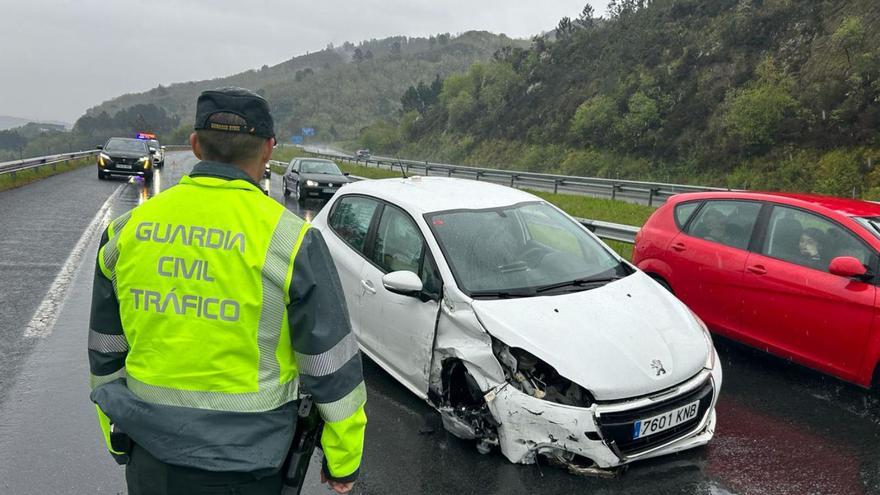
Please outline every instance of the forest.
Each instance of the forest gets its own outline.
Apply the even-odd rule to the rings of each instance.
[[[880,199],[880,133],[880,4],[872,0],[818,0],[809,2],[786,0],[611,0],[606,17],[597,18],[589,5],[575,18],[563,18],[553,32],[533,38],[529,47],[506,47],[496,51],[491,61],[474,63],[465,73],[421,81],[402,93],[398,117],[376,121],[359,134],[359,144],[378,152],[409,158],[579,175],[694,183],[739,188],[808,191]]]

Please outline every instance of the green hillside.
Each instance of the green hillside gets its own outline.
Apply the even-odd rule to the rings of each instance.
[[[380,122],[361,133],[362,145],[400,156],[572,174],[703,183],[740,187],[819,191],[843,195],[880,196],[880,173],[873,170],[880,157],[880,4],[876,0],[612,0],[608,18],[562,19],[554,37],[535,38],[530,48],[503,50],[491,62],[475,64],[466,74],[448,77],[436,93],[412,88],[402,95],[406,112],[394,123]]]
[[[154,105],[181,123],[179,134],[190,131],[197,96],[202,90],[230,85],[250,88],[266,96],[272,104],[279,136],[286,139],[302,127],[315,127],[320,139],[354,138],[361,128],[375,120],[396,116],[400,106],[400,94],[410,85],[418,81],[465,71],[473,62],[490,59],[497,50],[505,46],[528,44],[485,32],[468,32],[456,37],[445,34],[423,38],[396,37],[366,41],[357,45],[350,43],[297,57],[277,65],[216,79],[160,86],[144,93],[126,95],[110,100],[88,110],[87,117],[99,118],[106,112],[104,119],[137,105]]]

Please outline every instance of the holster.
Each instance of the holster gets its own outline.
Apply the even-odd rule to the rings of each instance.
[[[287,493],[299,495],[312,455],[320,437],[323,426],[323,422],[311,396],[304,396],[300,401],[295,432],[286,460],[282,468],[284,475],[284,485],[290,489]]]
[[[110,441],[112,449],[111,454],[116,462],[121,465],[127,464],[130,460],[130,456],[132,449],[132,440],[128,435],[113,425],[110,435]]]

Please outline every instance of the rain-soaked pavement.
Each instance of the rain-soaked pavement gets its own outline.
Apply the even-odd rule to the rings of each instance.
[[[579,478],[547,465],[511,465],[497,451],[481,456],[471,442],[459,440],[437,427],[432,410],[368,360],[365,365],[369,419],[362,475],[354,494],[415,494],[420,493],[487,494],[652,493],[661,494],[880,494],[880,405],[877,398],[857,388],[717,338],[716,342],[725,371],[715,438],[707,447],[633,465],[616,479]],[[107,217],[114,217],[177,182],[196,162],[190,153],[169,153],[167,164],[151,188],[121,180],[99,182],[89,167],[0,194],[0,371],[0,494],[125,493],[123,472],[104,452],[88,397],[86,343],[90,286],[98,236],[80,238],[109,197]],[[32,321],[35,312],[46,307],[46,294],[65,264],[74,265],[66,300],[50,293],[49,307],[59,307],[54,325]],[[284,204],[302,217],[313,218],[322,204],[309,202],[301,209],[294,200]],[[303,494],[329,493],[318,484],[313,468]],[[283,202],[276,176],[268,185],[273,198]],[[80,257],[70,255],[79,248]]]

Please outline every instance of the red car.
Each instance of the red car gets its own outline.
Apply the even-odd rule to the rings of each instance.
[[[800,194],[731,192],[680,194],[670,199],[651,216],[635,240],[634,263],[679,297],[716,333],[800,363],[867,388],[880,386],[880,301],[878,297],[878,253],[880,249],[880,203]]]

